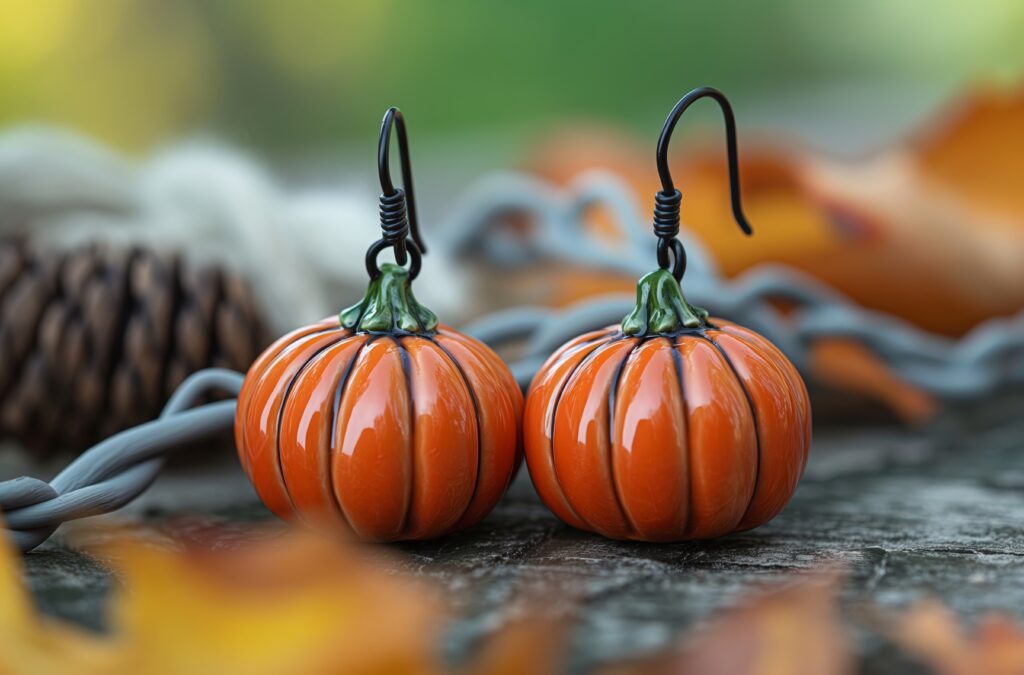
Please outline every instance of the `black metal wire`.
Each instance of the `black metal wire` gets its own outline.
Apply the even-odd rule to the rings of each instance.
[[[686,260],[685,250],[677,237],[680,225],[680,210],[681,194],[678,189],[669,194],[658,191],[655,195],[654,226],[655,233],[658,238],[657,258],[660,267],[673,270],[673,274],[679,281],[685,272]],[[674,262],[670,263],[669,256],[669,249],[674,253]]]
[[[659,238],[657,250],[657,259],[660,267],[664,269],[671,269],[673,275],[677,280],[681,280],[685,272],[687,261],[687,257],[685,249],[681,241],[673,236],[670,238]],[[670,250],[672,254],[671,261],[669,255]]]
[[[688,107],[701,98],[711,98],[719,104],[725,120],[731,203],[734,218],[745,234],[752,235],[752,229],[742,209],[739,176],[735,117],[727,97],[719,90],[706,86],[692,90],[677,102],[667,118],[658,141],[656,152],[656,163],[663,190],[655,193],[654,230],[659,240],[658,249],[658,263],[664,269],[672,269],[675,279],[680,280],[685,272],[686,260],[685,250],[677,238],[679,230],[681,194],[674,184],[668,165],[668,146],[677,122]],[[673,252],[674,261],[669,260],[669,249]]]
[[[413,260],[409,275],[414,278],[419,272],[421,255],[427,252],[419,231],[406,127],[404,117],[398,108],[392,107],[386,111],[381,125],[378,149],[378,172],[382,191],[379,208],[382,237],[367,250],[366,263],[367,269],[373,279],[380,274],[375,257],[385,248],[393,248],[398,265],[406,265],[411,251]],[[403,188],[396,188],[390,174],[390,146],[392,126],[396,129],[402,174]]]
[[[377,257],[383,250],[392,246],[392,244],[384,239],[379,239],[368,248],[365,259],[366,267],[368,273],[371,279],[376,279],[381,273],[376,261]],[[415,279],[418,275],[421,269],[422,263],[422,257],[418,247],[413,240],[406,241],[410,266],[408,271],[410,279]]]
[[[410,225],[407,215],[407,204],[405,194],[402,189],[398,189],[391,195],[380,194],[379,203],[379,210],[382,235],[382,240],[392,246],[395,250],[396,260],[401,264],[406,264],[406,243],[410,230]]]

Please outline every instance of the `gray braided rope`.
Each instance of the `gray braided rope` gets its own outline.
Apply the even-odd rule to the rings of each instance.
[[[900,378],[944,399],[978,399],[1003,388],[1024,386],[1024,311],[1011,318],[991,319],[957,340],[929,333],[893,316],[863,308],[809,276],[778,265],[759,265],[732,281],[723,278],[708,253],[683,230],[682,235],[689,256],[684,289],[691,302],[757,330],[780,347],[801,371],[808,371],[810,347],[823,338],[849,338],[867,346]],[[464,197],[444,231],[451,235],[450,245],[457,253],[480,252],[494,265],[519,266],[544,259],[641,276],[654,267],[654,242],[648,223],[622,181],[604,171],[583,174],[565,189],[523,174],[494,176],[480,182]],[[465,331],[494,346],[524,339],[528,342],[523,357],[510,365],[524,387],[546,357],[565,341],[587,330],[618,323],[634,304],[631,297],[607,294],[559,311],[536,307],[520,307],[488,316],[465,327]],[[596,239],[584,225],[582,214],[593,205],[603,205],[614,215],[625,236],[614,248]],[[525,237],[493,231],[495,223],[510,214],[525,216],[534,224]],[[772,305],[781,299],[795,309],[784,316]]]
[[[212,391],[225,391],[237,397],[244,375],[224,369],[207,369],[194,374],[182,383],[165,406],[159,418],[116,434],[83,453],[48,483],[28,476],[0,482],[0,508],[4,526],[16,546],[23,551],[29,551],[45,541],[64,522],[110,512],[130,502],[149,487],[159,474],[167,455],[187,445],[232,428],[236,405],[233,399],[190,408],[200,397]]]

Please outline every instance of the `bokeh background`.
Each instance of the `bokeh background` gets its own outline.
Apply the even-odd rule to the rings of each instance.
[[[370,149],[382,109],[393,102],[409,112],[424,167],[447,158],[455,164],[508,163],[519,158],[523,144],[557,123],[583,119],[621,125],[649,137],[671,102],[692,86],[709,82],[731,94],[745,124],[799,134],[832,148],[859,152],[910,127],[939,104],[982,82],[1015,82],[1024,68],[1024,8],[1011,0],[995,0],[966,7],[950,0],[928,3],[870,1],[857,4],[787,0],[770,3],[641,3],[625,11],[613,2],[513,3],[457,1],[442,3],[217,1],[104,0],[97,2],[4,2],[0,24],[0,122],[7,125],[29,121],[67,125],[135,155],[195,133],[214,135],[267,154],[342,159],[341,148]]]

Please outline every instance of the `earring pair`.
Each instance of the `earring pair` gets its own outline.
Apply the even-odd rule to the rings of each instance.
[[[319,528],[343,529],[367,541],[430,539],[469,527],[493,510],[515,475],[525,454],[531,478],[545,505],[567,524],[617,539],[664,541],[708,538],[758,526],[775,516],[790,498],[803,471],[810,442],[810,411],[806,389],[797,371],[777,348],[751,330],[711,316],[686,301],[680,286],[687,259],[678,235],[681,197],[668,170],[667,149],[677,121],[690,105],[705,96],[718,102],[725,118],[733,213],[744,232],[752,232],[741,209],[735,124],[730,104],[720,91],[707,86],[690,92],[673,107],[659,138],[656,161],[663,188],[655,195],[654,223],[659,268],[638,281],[636,308],[618,325],[582,335],[563,346],[539,369],[525,400],[508,367],[488,346],[446,326],[417,301],[411,289],[426,251],[418,226],[404,117],[393,107],[382,121],[378,153],[382,237],[367,249],[368,290],[363,300],[335,316],[285,335],[266,350],[250,368],[238,399],[234,436],[243,466],[263,502],[280,517]],[[397,131],[403,187],[394,187],[389,169],[391,130]],[[380,253],[391,248],[396,262],[378,264]]]

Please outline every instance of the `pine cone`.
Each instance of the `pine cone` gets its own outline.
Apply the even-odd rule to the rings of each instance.
[[[45,251],[19,241],[0,241],[0,436],[16,439],[39,453],[82,449],[115,432],[155,417],[173,390],[192,372],[212,365],[244,371],[267,342],[267,333],[246,284],[236,277],[216,267],[198,267],[172,255],[162,255],[143,248],[120,250],[94,245],[68,251]]]

